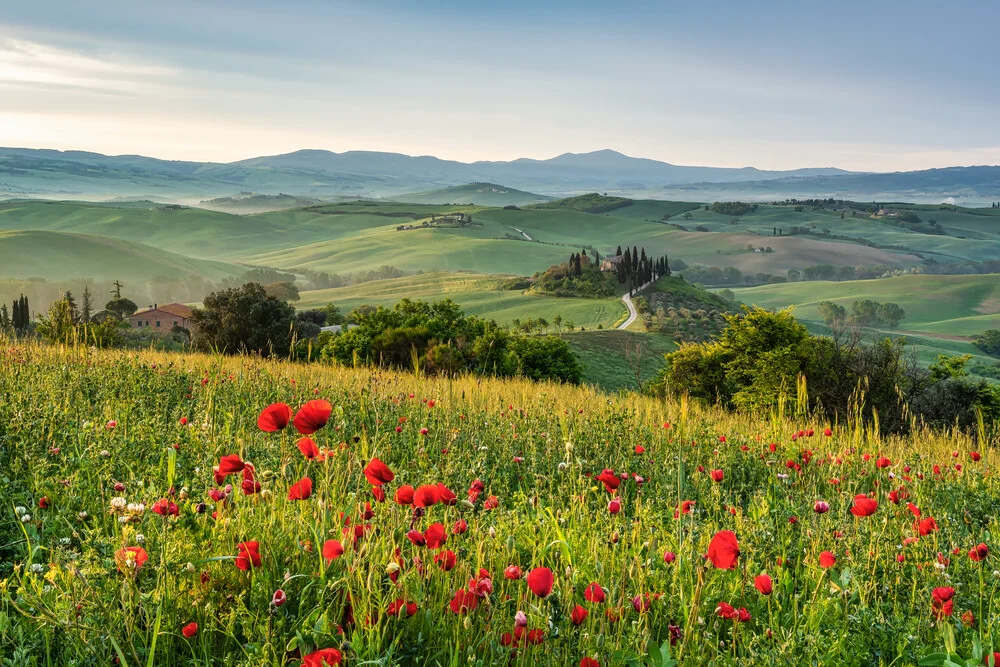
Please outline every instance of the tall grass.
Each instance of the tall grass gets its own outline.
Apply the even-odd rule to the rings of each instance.
[[[684,664],[910,664],[947,646],[967,659],[994,645],[1000,620],[993,604],[1000,580],[992,555],[976,563],[966,553],[981,542],[993,548],[1000,500],[993,447],[962,434],[920,431],[907,438],[885,437],[856,419],[837,427],[803,414],[804,383],[794,389],[783,414],[736,415],[687,402],[663,402],[637,395],[608,396],[587,388],[466,377],[445,379],[367,369],[293,364],[248,358],[5,344],[0,354],[0,655],[12,665],[292,665],[317,648],[337,647],[348,664],[457,664],[577,665],[588,656],[603,664],[670,664],[664,653]],[[294,407],[322,397],[335,406],[329,424],[312,437],[329,455],[323,463],[304,459],[293,428],[266,434],[255,425],[261,409],[278,400]],[[486,489],[473,504],[434,505],[422,517],[392,501],[397,487],[443,482],[462,499],[476,478]],[[236,489],[225,502],[212,501],[213,466],[230,453],[254,464],[263,491],[250,496]],[[433,560],[438,551],[412,545],[405,533],[443,522],[457,565],[446,572]],[[719,530],[735,531],[741,553],[736,570],[717,570],[703,555]],[[523,580],[504,578],[509,565],[551,568],[556,580],[551,596],[537,598]],[[486,569],[494,587],[471,612],[455,614],[448,602]],[[376,456],[395,472],[384,503],[377,503],[361,468]],[[519,610],[545,637],[539,644],[504,645]],[[150,558],[144,567],[122,574],[114,553],[126,546],[143,546]],[[609,513],[610,494],[594,477],[606,469],[628,474],[619,487],[620,514]],[[237,543],[259,540],[262,565],[245,572],[236,567]],[[114,497],[146,505],[142,517],[124,524],[109,511]],[[932,589],[955,587],[953,616],[932,613]],[[857,518],[848,512],[857,493],[872,494],[880,503],[874,515]],[[938,530],[919,537],[907,501],[937,520]],[[308,501],[286,501],[289,485],[308,475],[315,485]],[[743,623],[718,616],[719,602],[746,608],[751,618]],[[328,563],[320,549],[330,538],[344,542],[345,555]],[[179,516],[158,516],[149,508],[162,497],[179,504]],[[416,614],[388,617],[387,608],[396,599],[417,603]],[[607,591],[603,604],[585,601],[584,588],[595,581]],[[765,571],[774,580],[771,596],[759,594],[753,579]],[[576,604],[591,612],[579,626],[570,619]],[[830,569],[819,566],[823,550],[838,559]],[[278,608],[270,602],[279,588],[289,600]],[[674,514],[685,500],[695,501],[690,514]],[[450,532],[459,519],[469,524],[464,535]],[[194,621],[199,631],[188,639],[181,630]],[[828,514],[813,511],[817,500],[829,502]],[[352,546],[355,525],[370,527]],[[901,488],[906,495],[895,505],[888,494]]]

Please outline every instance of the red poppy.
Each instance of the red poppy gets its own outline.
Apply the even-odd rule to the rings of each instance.
[[[933,589],[932,594],[932,607],[939,618],[943,616],[951,616],[953,611],[953,598],[955,593],[955,589],[951,587],[938,587]]]
[[[166,516],[170,515],[177,516],[179,515],[179,509],[177,504],[165,498],[162,498],[154,503],[151,508],[153,512],[162,516]]]
[[[273,403],[262,410],[258,418],[257,424],[259,429],[265,432],[276,432],[284,429],[292,418],[292,410],[286,403]]]
[[[970,451],[970,456],[971,460],[975,462],[979,462],[981,459],[981,454],[977,451],[972,451],[971,453]]]
[[[459,519],[453,526],[452,530],[452,534],[458,535],[463,534],[468,531],[468,523],[463,519]]]
[[[198,630],[198,623],[192,622],[185,625],[182,629],[182,633],[184,637],[189,639],[193,637],[197,634]]]
[[[878,502],[864,494],[857,494],[854,499],[854,504],[850,510],[852,514],[858,517],[866,517],[874,514],[878,506]]]
[[[814,504],[814,512],[818,514],[823,514],[829,511],[830,507],[828,503],[824,501],[816,501]]]
[[[403,485],[396,490],[394,498],[396,503],[400,505],[412,505],[414,502],[414,488],[409,485]]]
[[[645,448],[641,445],[636,445],[634,448],[634,453],[637,454],[642,454],[645,452]]]
[[[761,594],[767,596],[771,595],[773,589],[773,585],[771,577],[765,573],[757,576],[754,581],[754,585]]]
[[[527,634],[527,643],[537,645],[542,643],[544,639],[544,631],[541,629],[531,629]]]
[[[589,657],[583,657],[579,663],[579,667],[600,667],[599,661],[593,658]]]
[[[444,571],[449,571],[455,567],[457,560],[456,554],[450,550],[445,549],[434,556],[434,562],[438,564]]]
[[[325,457],[321,453],[316,442],[307,437],[302,437],[297,443],[297,447],[304,457],[308,460],[314,460],[323,461]]]
[[[395,476],[388,466],[376,457],[373,457],[366,467],[362,470],[365,476],[371,485],[378,486],[391,482]]]
[[[691,510],[695,503],[695,501],[691,500],[683,500],[675,512],[674,517],[675,519],[679,518],[681,514],[690,514]]]
[[[299,409],[294,418],[294,425],[300,434],[305,435],[310,435],[315,432],[324,427],[328,422],[332,412],[332,407],[329,402],[321,399],[318,399],[309,401]]]
[[[591,582],[586,588],[584,594],[585,599],[590,602],[601,603],[607,598],[602,587],[597,582]]]
[[[238,473],[244,470],[245,464],[237,454],[220,457],[219,468],[219,473],[224,476],[226,475]]]
[[[248,541],[237,544],[238,554],[234,562],[237,568],[244,571],[249,570],[254,567],[260,567],[261,563],[261,557],[259,553],[259,541]]]
[[[601,474],[596,476],[595,479],[602,482],[609,493],[614,493],[619,487],[621,480],[611,469],[606,469],[601,472]]]
[[[969,556],[971,560],[978,562],[984,560],[988,556],[989,550],[988,545],[981,543],[969,551]]]
[[[422,485],[415,490],[413,494],[412,502],[415,507],[426,508],[438,503],[440,499],[439,491],[436,485]]]
[[[340,651],[334,648],[326,648],[314,652],[307,655],[302,658],[303,661],[300,667],[319,667],[340,665],[342,661],[342,655]]]
[[[611,515],[618,514],[621,510],[621,502],[620,498],[616,497],[610,501],[608,505],[608,510]]]
[[[421,547],[426,545],[426,539],[423,533],[415,529],[407,531],[406,536],[409,541],[415,545]]]
[[[427,528],[423,535],[428,548],[433,549],[438,549],[442,547],[447,540],[447,532],[442,523],[435,523]]]
[[[821,567],[825,569],[834,566],[836,563],[836,557],[829,551],[823,551],[819,557],[819,563]]]
[[[663,558],[664,562],[668,564],[673,563],[676,559],[676,553],[668,551],[664,553]]]
[[[574,625],[578,626],[583,623],[589,614],[589,611],[585,608],[577,604],[571,612],[571,620]]]
[[[921,510],[912,503],[908,501],[907,508],[914,516],[919,518],[921,515]]]
[[[38,505],[40,509],[44,510],[49,508],[50,502],[47,496],[43,496],[39,501]]]
[[[459,589],[455,594],[449,605],[452,611],[457,614],[468,612],[475,610],[478,604],[478,598],[477,594],[465,589]]]
[[[142,568],[148,560],[148,553],[141,547],[135,546],[120,548],[115,554],[115,560],[118,568],[122,573],[129,574]]]
[[[306,500],[311,496],[313,488],[312,480],[308,477],[304,477],[291,486],[288,493],[288,500]]]
[[[406,617],[414,615],[417,611],[417,605],[413,602],[408,603],[402,599],[396,599],[388,605],[386,612],[389,617],[400,617],[405,613]]]
[[[938,530],[938,526],[934,518],[928,517],[918,521],[918,529],[919,535],[924,536],[929,535],[929,534]]]
[[[552,572],[549,568],[539,567],[534,569],[528,574],[526,579],[529,589],[537,596],[541,598],[547,597],[552,591],[554,580]]]
[[[879,468],[885,468],[891,465],[891,460],[884,456],[880,457],[876,460],[876,466]]]
[[[737,617],[738,613],[736,609],[728,603],[720,601],[715,611],[718,616],[725,619],[733,619]]]
[[[719,569],[736,569],[739,555],[739,548],[736,536],[732,531],[724,530],[715,534],[710,543],[707,554],[708,559],[712,562],[715,567]]]
[[[520,568],[516,565],[509,565],[504,571],[504,577],[509,580],[519,580],[522,576],[522,572]]]
[[[272,597],[272,605],[276,608],[283,606],[287,601],[287,597],[285,593],[282,589],[277,589],[274,593]]]
[[[825,437],[826,436],[828,437],[832,436],[832,429],[830,428],[826,428],[823,433]]]
[[[447,506],[454,506],[457,502],[457,496],[446,486],[442,483],[439,482],[436,486],[438,501],[439,502]]]
[[[1000,652],[994,652],[992,653],[987,653],[983,658],[983,664],[989,667],[1000,667]]]
[[[710,475],[713,481],[718,482],[723,481],[724,477],[724,471],[720,469],[710,471]]]
[[[339,541],[330,539],[325,542],[322,548],[322,556],[329,562],[340,557],[344,552],[344,548]]]

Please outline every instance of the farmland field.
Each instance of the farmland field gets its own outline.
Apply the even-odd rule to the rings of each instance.
[[[436,380],[405,374],[209,356],[61,349],[5,343],[0,361],[0,493],[0,654],[19,667],[52,664],[295,665],[317,649],[348,663],[577,665],[586,657],[605,665],[664,664],[664,653],[684,664],[884,664],[887,655],[904,665],[947,650],[976,662],[1000,643],[995,553],[1000,497],[995,449],[965,436],[918,431],[908,438],[880,438],[868,429],[820,422],[806,415],[740,416],[632,395],[615,398],[582,388],[485,379]],[[297,417],[281,431],[262,431],[257,416],[275,402],[288,403]],[[284,426],[286,416],[275,408],[265,428]]]

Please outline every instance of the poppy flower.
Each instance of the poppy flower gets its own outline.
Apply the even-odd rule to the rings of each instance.
[[[520,568],[516,565],[509,565],[504,571],[504,577],[509,580],[519,580],[522,576],[522,572]]]
[[[534,569],[527,575],[526,579],[529,589],[538,597],[543,598],[547,597],[552,591],[554,580],[552,572],[549,568],[539,567]]]
[[[725,602],[720,601],[715,611],[718,616],[725,619],[733,619],[737,617],[737,610],[729,604]]]
[[[673,563],[676,559],[676,554],[670,551],[664,552],[663,561],[668,564]]]
[[[712,470],[710,472],[711,479],[716,482],[722,482],[724,478],[724,471],[720,469]]]
[[[585,599],[590,602],[600,603],[604,602],[606,596],[602,587],[597,582],[591,582],[586,588],[584,594]]]
[[[691,508],[695,505],[695,501],[691,500],[683,500],[675,511],[674,517],[675,519],[679,518],[681,514],[690,514]]]
[[[971,453],[970,451],[970,456],[971,460],[975,462],[979,462],[981,459],[981,454],[977,451],[972,451]]]
[[[280,607],[287,602],[287,597],[285,593],[282,589],[277,589],[274,593],[272,597],[272,605],[276,608]]]
[[[527,634],[527,643],[536,645],[541,644],[544,640],[544,630],[540,629],[531,629]]]
[[[972,561],[978,562],[984,559],[988,556],[989,550],[988,545],[981,543],[969,551],[969,556]]]
[[[292,418],[292,410],[287,404],[278,402],[271,404],[262,410],[258,418],[257,424],[259,429],[265,432],[276,432],[284,429]]]
[[[884,456],[880,457],[876,460],[876,466],[879,468],[885,468],[891,466],[891,460]]]
[[[197,634],[198,630],[198,623],[192,622],[185,625],[182,629],[182,633],[184,637],[189,639],[193,637]]]
[[[621,501],[619,497],[614,497],[608,504],[608,510],[611,515],[618,514],[621,510]]]
[[[637,454],[642,454],[645,452],[645,448],[641,445],[636,445],[634,448],[634,453]]]
[[[826,428],[823,433],[824,436],[828,437],[832,436],[832,429],[830,428]]]
[[[571,620],[574,625],[578,626],[582,624],[589,614],[588,610],[580,605],[577,604],[571,612]]]
[[[924,536],[929,535],[929,534],[938,530],[938,525],[933,517],[928,517],[918,521],[918,529],[919,535]]]
[[[177,504],[165,498],[156,501],[151,507],[153,512],[162,516],[166,516],[170,515],[175,516],[179,516],[179,509]]]
[[[332,413],[332,407],[329,402],[321,399],[318,399],[309,401],[301,407],[295,415],[293,423],[298,432],[303,435],[311,435],[326,425]]]
[[[308,477],[304,477],[291,486],[288,493],[288,500],[306,500],[311,496],[313,488],[312,480]]]
[[[447,506],[454,506],[457,502],[457,496],[446,486],[442,483],[439,482],[436,486],[438,501],[439,502]]]
[[[578,667],[600,667],[599,661],[591,657],[585,656],[581,660]]]
[[[921,510],[912,503],[908,501],[907,508],[915,517],[919,518],[921,515]]]
[[[458,535],[463,534],[468,531],[468,523],[463,519],[459,519],[453,526],[452,530],[452,534]]]
[[[854,503],[850,511],[854,515],[858,517],[866,517],[874,514],[878,506],[878,502],[864,494],[857,494],[854,499]]]
[[[595,477],[595,479],[603,483],[607,492],[614,493],[620,485],[621,480],[611,469],[605,469],[600,474]]]
[[[754,585],[761,594],[767,596],[771,595],[773,588],[772,578],[766,574],[761,574],[756,577],[754,581]]]
[[[259,541],[248,541],[237,544],[238,554],[234,562],[237,568],[243,571],[247,571],[254,567],[260,567],[261,563],[261,557],[259,553]]]
[[[379,486],[391,482],[395,476],[388,466],[376,457],[373,457],[369,463],[363,470],[364,475],[372,486]]]
[[[449,605],[454,614],[466,613],[475,610],[478,604],[478,597],[476,593],[463,589],[456,590],[455,594]]]
[[[310,438],[306,437],[302,437],[297,443],[297,447],[304,457],[308,460],[314,460],[323,461],[325,457],[322,455],[316,442]]]
[[[300,667],[322,667],[327,666],[331,667],[342,664],[342,655],[340,651],[334,648],[327,648],[318,650],[303,657],[303,661]]]
[[[331,539],[325,542],[322,548],[322,556],[329,562],[340,557],[344,552],[344,548],[339,541]]]
[[[834,566],[836,563],[836,557],[829,551],[823,551],[819,557],[819,563],[821,567],[825,569]]]
[[[122,573],[129,574],[142,568],[148,560],[148,554],[142,547],[134,546],[120,548],[115,554],[115,560],[118,568]]]
[[[219,473],[223,476],[242,472],[246,465],[237,454],[220,457],[219,468]]]
[[[814,504],[814,512],[818,514],[823,514],[829,511],[830,507],[828,503],[824,501],[816,501]]]
[[[427,528],[423,535],[428,548],[433,549],[438,549],[442,547],[447,540],[447,532],[442,523],[435,523]]]
[[[932,607],[939,617],[946,616],[951,616],[953,611],[953,598],[955,593],[955,589],[951,587],[938,587],[933,589],[932,594]]]
[[[409,485],[403,485],[397,489],[394,495],[394,499],[396,503],[403,506],[412,505],[414,501],[414,488]]]
[[[388,605],[386,612],[387,616],[394,617],[400,617],[404,612],[407,617],[414,615],[417,611],[417,605],[413,602],[408,603],[402,599],[396,599]]]
[[[376,502],[381,503],[385,502],[386,495],[384,490],[381,486],[372,487],[372,494],[376,501]]]
[[[43,510],[48,509],[50,505],[50,502],[47,496],[43,496],[38,503],[39,508]]]
[[[424,536],[424,534],[417,530],[414,529],[407,532],[406,535],[407,539],[416,546],[421,547],[426,546],[426,539]]]
[[[433,560],[445,571],[450,571],[455,567],[457,560],[456,554],[452,551],[446,549],[435,555]]]
[[[413,492],[412,503],[415,507],[424,508],[432,506],[440,501],[439,489],[434,485],[422,485]]]
[[[709,545],[707,556],[716,568],[721,569],[736,569],[739,555],[739,548],[736,536],[732,531],[723,530],[714,535]]]

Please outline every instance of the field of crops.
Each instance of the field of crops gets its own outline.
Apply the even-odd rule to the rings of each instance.
[[[796,413],[794,396],[783,415],[746,417],[635,396],[611,397],[583,388],[470,378],[446,380],[391,373],[207,356],[41,348],[7,341],[0,352],[0,653],[5,665],[573,665],[833,665],[988,664],[991,648],[1000,646],[999,574],[996,557],[1000,493],[993,445],[967,436],[920,432],[906,439],[884,438],[858,424],[826,424]]]

